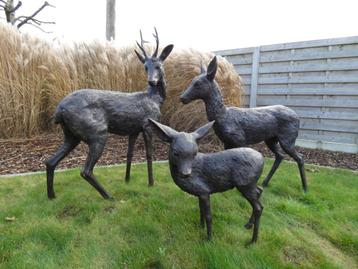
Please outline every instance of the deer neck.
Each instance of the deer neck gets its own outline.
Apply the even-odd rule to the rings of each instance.
[[[206,98],[204,100],[206,107],[206,111],[208,120],[211,121],[216,120],[221,117],[225,115],[226,111],[226,110],[221,92],[217,84],[215,82],[215,84],[211,90],[211,91],[210,95]]]
[[[164,76],[158,81],[157,85],[153,86],[149,85],[148,88],[149,86],[148,92],[150,97],[153,97],[159,100],[160,105],[163,103],[166,97],[166,82]]]

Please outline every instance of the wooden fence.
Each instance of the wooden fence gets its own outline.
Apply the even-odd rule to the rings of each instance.
[[[244,104],[249,107],[262,106],[280,104],[290,107],[296,111],[301,119],[299,138],[297,144],[304,147],[325,149],[329,150],[358,153],[358,37],[352,37],[268,45],[257,47],[218,51],[214,53],[224,57],[233,64],[243,80],[245,89]]]

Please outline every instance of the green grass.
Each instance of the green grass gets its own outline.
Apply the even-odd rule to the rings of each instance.
[[[172,181],[166,163],[156,164],[154,169],[156,178],[155,187],[147,188],[146,165],[133,166],[132,181],[128,184],[124,183],[124,166],[95,169],[99,180],[114,197],[114,201],[104,200],[88,183],[81,179],[77,169],[55,174],[56,200],[48,201],[45,192],[46,186],[44,174],[11,178],[0,179],[0,268],[213,268],[357,268],[358,262],[358,174],[348,170],[306,166],[310,190],[307,194],[302,193],[296,164],[284,162],[271,181],[271,186],[265,189],[262,196],[262,202],[265,207],[261,220],[259,239],[257,245],[246,247],[252,232],[243,228],[251,213],[251,208],[236,190],[212,196],[213,228],[213,239],[210,243],[205,240],[205,230],[199,229],[198,199],[181,191]],[[265,176],[273,161],[267,160],[264,172]],[[15,221],[6,221],[5,217],[15,217]]]

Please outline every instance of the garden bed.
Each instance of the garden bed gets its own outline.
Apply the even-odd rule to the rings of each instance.
[[[62,142],[62,136],[57,134],[47,134],[29,139],[9,140],[0,140],[0,174],[7,174],[40,171],[45,170],[44,161],[54,153]],[[304,154],[306,162],[319,165],[346,168],[354,170],[358,170],[358,154],[351,154],[336,152],[298,148],[298,151]],[[127,138],[111,135],[107,143],[106,148],[101,158],[98,163],[100,165],[105,165],[125,163],[126,159],[127,145]],[[87,146],[82,143],[60,163],[59,168],[69,168],[81,166],[84,164],[87,152]],[[154,148],[154,160],[166,160],[168,153],[168,146],[159,141],[155,141]],[[136,144],[133,161],[136,162],[141,162],[145,161],[145,153],[143,140],[140,135]],[[212,144],[202,143],[201,148],[202,152],[217,151],[222,149],[221,144]],[[254,147],[267,156],[272,157],[272,155],[264,144],[259,144]]]

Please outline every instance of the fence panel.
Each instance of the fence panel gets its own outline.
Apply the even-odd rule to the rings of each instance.
[[[280,104],[290,107],[297,112],[301,120],[299,137],[297,144],[301,146],[354,153],[358,153],[358,37],[352,37],[320,40],[286,43],[239,49],[217,51],[216,54],[224,57],[234,65],[235,69],[242,78],[244,86],[244,107],[250,107]]]

